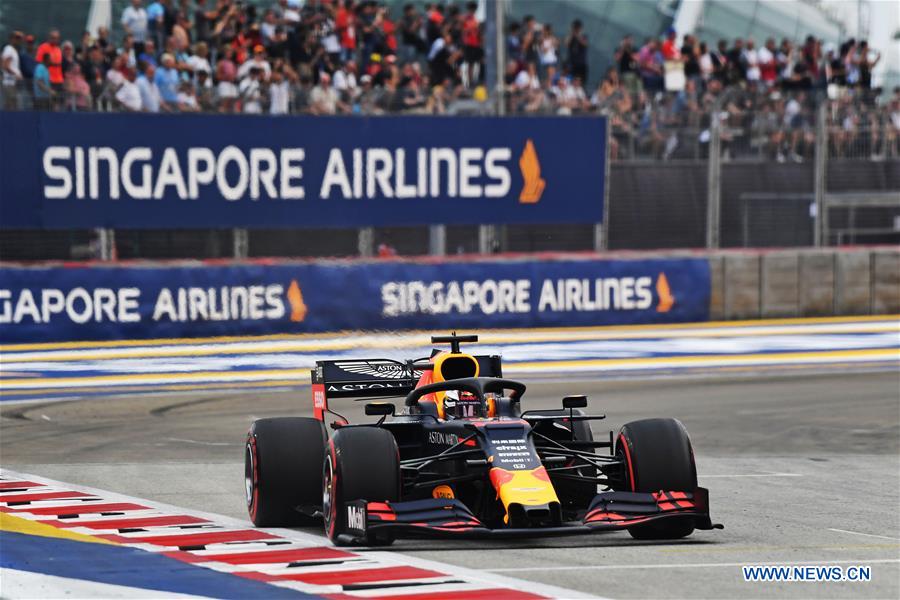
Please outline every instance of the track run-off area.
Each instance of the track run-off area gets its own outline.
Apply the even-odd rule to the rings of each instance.
[[[0,375],[0,597],[213,597],[460,598],[606,597],[611,598],[897,598],[900,594],[900,370],[900,317],[886,316],[603,328],[478,331],[482,341],[468,351],[503,355],[505,375],[528,383],[522,408],[556,408],[565,394],[587,393],[590,413],[609,416],[593,425],[596,438],[636,418],[677,416],[692,435],[700,485],[709,488],[712,519],[726,529],[695,534],[678,542],[640,542],[623,533],[516,540],[399,540],[391,549],[333,549],[318,528],[255,530],[246,517],[242,456],[244,434],[255,417],[310,414],[309,370],[318,358],[418,358],[429,354],[429,332],[40,344],[3,346]],[[741,576],[744,565],[870,566],[871,582],[751,583]],[[362,403],[335,401],[333,408],[355,422],[366,421]]]
[[[502,355],[506,376],[538,375],[552,377],[592,372],[611,378],[678,373],[819,367],[827,369],[846,364],[890,367],[900,360],[900,322],[896,316],[758,321],[677,325],[480,331],[481,342],[468,351]],[[291,388],[307,385],[316,360],[375,357],[402,360],[429,355],[429,332],[382,334],[347,332],[341,334],[132,341],[48,343],[4,346],[0,366],[0,401],[41,400],[84,396],[179,391]]]

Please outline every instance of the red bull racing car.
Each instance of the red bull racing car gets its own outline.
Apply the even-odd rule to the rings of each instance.
[[[553,410],[522,410],[526,384],[503,378],[500,357],[471,355],[460,351],[460,343],[477,342],[477,336],[456,336],[433,336],[433,344],[450,343],[450,352],[435,350],[430,358],[403,362],[385,359],[320,361],[312,372],[314,418],[292,417],[259,419],[250,427],[245,450],[246,499],[251,519],[256,526],[279,527],[305,524],[323,518],[327,536],[337,545],[388,545],[398,537],[433,535],[460,536],[537,536],[626,530],[637,539],[676,539],[689,535],[696,529],[722,528],[710,521],[707,490],[698,486],[691,442],[683,425],[675,419],[662,418],[634,421],[600,441],[594,438],[589,423],[606,417],[582,413],[588,402],[583,395],[562,398],[562,408]],[[352,425],[328,406],[336,398],[381,399],[365,404],[365,414],[379,417],[375,423]],[[400,411],[384,398],[404,398]],[[333,419],[330,438],[325,422]]]

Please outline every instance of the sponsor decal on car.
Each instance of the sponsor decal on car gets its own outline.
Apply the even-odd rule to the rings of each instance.
[[[356,505],[347,505],[346,509],[347,513],[347,525],[349,529],[360,531],[366,531],[366,511],[365,507]]]

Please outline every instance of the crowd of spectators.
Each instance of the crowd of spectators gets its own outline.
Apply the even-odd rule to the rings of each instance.
[[[864,41],[849,40],[836,49],[809,35],[799,48],[786,38],[779,43],[771,37],[758,49],[753,39],[719,40],[714,48],[688,34],[680,39],[672,28],[660,38],[648,37],[638,47],[631,36],[625,36],[614,51],[612,65],[595,89],[585,88],[587,44],[580,21],[574,21],[562,45],[548,25],[537,24],[531,16],[521,22],[511,24],[506,41],[508,61],[505,78],[510,112],[528,114],[587,114],[599,112],[609,115],[613,133],[612,150],[614,157],[700,157],[707,151],[712,117],[720,120],[722,145],[726,156],[752,155],[780,161],[801,161],[813,157],[816,106],[827,100],[830,147],[833,155],[900,156],[900,88],[890,98],[878,100],[880,90],[872,89],[872,70],[882,57]]]
[[[266,9],[237,0],[152,0],[131,0],[120,17],[124,36],[114,41],[105,27],[84,34],[79,42],[63,41],[55,29],[36,47],[35,35],[14,30],[3,52],[3,105],[8,109],[69,110],[119,110],[149,112],[186,112],[332,114],[401,112],[444,114],[456,103],[485,102],[482,23],[476,17],[477,1],[462,4],[428,3],[423,8],[406,4],[401,15],[393,16],[388,7],[373,0],[276,0]]]
[[[131,0],[121,15],[122,36],[115,41],[104,26],[75,42],[62,40],[58,31],[50,31],[40,44],[30,32],[14,31],[0,56],[3,108],[10,109],[299,114],[467,113],[490,110],[484,79],[484,33],[475,2],[407,4],[397,16],[376,0],[273,0],[267,8],[232,0]],[[864,42],[852,39],[834,48],[810,36],[801,44],[769,38],[758,47],[753,39],[719,40],[714,47],[690,34],[680,37],[671,29],[659,38],[648,37],[639,47],[630,35],[622,39],[598,85],[589,89],[588,40],[583,23],[575,19],[563,37],[531,16],[510,23],[505,36],[507,66],[502,81],[506,111],[513,114],[607,114],[611,120],[613,157],[702,157],[710,136],[711,118],[720,120],[724,153],[801,161],[813,156],[816,106],[829,98],[830,145],[835,156],[863,153],[877,157],[900,155],[900,91],[885,99],[872,89],[872,71],[882,57]]]

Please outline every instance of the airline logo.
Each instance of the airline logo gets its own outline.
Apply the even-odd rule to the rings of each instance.
[[[665,273],[661,272],[656,276],[590,278],[569,278],[534,280],[528,279],[494,279],[455,281],[392,281],[381,285],[382,305],[382,317],[396,317],[414,314],[462,314],[481,313],[487,315],[510,313],[581,312],[604,311],[639,311],[654,310],[660,313],[668,313],[675,306],[676,300]]]
[[[519,164],[524,182],[519,198],[519,202],[525,204],[533,204],[539,202],[545,188],[546,184],[545,180],[541,178],[541,169],[539,159],[533,141],[529,138],[519,160]]]
[[[459,198],[488,199],[513,197],[514,148],[508,147],[446,147],[329,149],[316,158],[305,147],[241,148],[231,145],[219,150],[206,147],[164,148],[139,147],[120,149],[104,146],[47,146],[40,160],[44,179],[43,194],[47,199],[159,200],[165,198],[196,200],[205,195],[219,197],[229,202],[270,200],[296,201],[308,198],[353,200],[382,198],[415,199]],[[546,186],[535,144],[528,139],[517,162],[524,182],[517,200],[523,204],[534,204],[540,201]],[[311,158],[325,159],[324,171],[317,172],[309,166]]]
[[[293,322],[302,322],[305,320],[308,310],[304,300],[301,288],[296,280],[292,280],[286,295],[290,308],[290,320]]]

